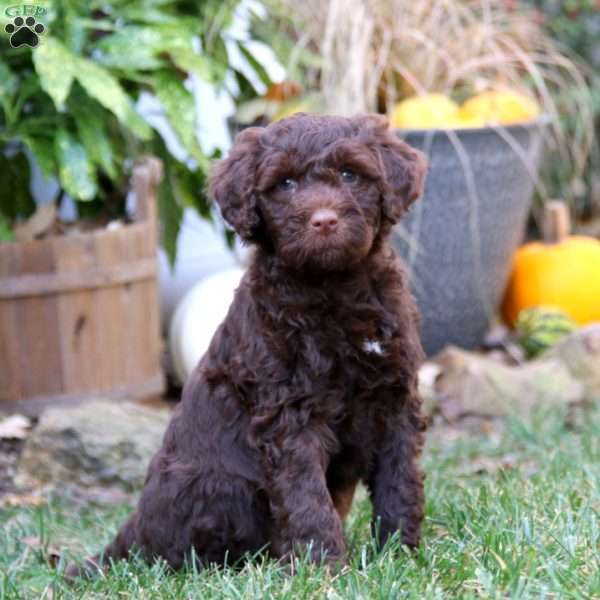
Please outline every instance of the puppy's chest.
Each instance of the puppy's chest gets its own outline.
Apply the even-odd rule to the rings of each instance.
[[[394,298],[386,296],[386,290],[377,288],[375,282],[363,281],[354,289],[346,285],[337,289],[331,286],[314,294],[305,293],[303,299],[292,304],[283,303],[277,312],[273,327],[268,330],[272,349],[289,371],[292,380],[316,389],[337,389],[347,391],[365,389],[370,390],[391,380],[397,371],[401,354],[402,334],[400,326],[400,307],[395,305]]]
[[[392,339],[389,322],[384,324],[383,320],[372,316],[340,315],[336,318],[325,319],[321,324],[321,330],[316,330],[322,351],[334,355],[339,360],[348,360],[354,362],[367,362],[377,364],[388,358],[391,350],[390,343]]]
[[[364,380],[369,375],[376,380],[379,372],[390,368],[396,359],[397,349],[396,325],[391,315],[376,310],[350,312],[331,310],[302,330],[298,332],[298,361],[314,371],[316,375],[328,375],[337,379],[341,377],[351,380]]]

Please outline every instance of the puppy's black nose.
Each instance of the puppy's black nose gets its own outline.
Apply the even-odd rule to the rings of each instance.
[[[310,222],[312,227],[316,230],[323,233],[331,233],[337,228],[338,222],[338,215],[333,209],[323,208],[315,211],[312,216]]]

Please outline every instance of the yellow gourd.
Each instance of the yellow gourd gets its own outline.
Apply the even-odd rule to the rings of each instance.
[[[458,111],[458,105],[445,95],[437,93],[432,93],[408,98],[397,104],[394,109],[391,118],[392,126],[396,128],[414,128],[418,129],[425,128],[446,128],[451,121],[456,118]]]
[[[513,90],[490,90],[467,99],[460,108],[453,100],[441,93],[432,93],[409,97],[395,105],[391,118],[392,126],[396,128],[412,129],[431,128],[448,129],[477,128],[489,125],[504,125],[530,121],[540,116],[540,107],[535,101]]]
[[[579,324],[584,324],[600,320],[600,241],[590,237],[569,235],[570,228],[568,208],[562,202],[554,201],[547,206],[545,216],[545,241],[526,243],[515,254],[512,271],[502,307],[502,315],[509,326],[514,324],[521,310],[537,306],[551,306],[562,310]]]
[[[513,90],[501,90],[484,92],[467,100],[459,109],[458,116],[462,119],[479,119],[483,124],[496,125],[505,125],[530,121],[540,116],[540,107],[535,101]]]

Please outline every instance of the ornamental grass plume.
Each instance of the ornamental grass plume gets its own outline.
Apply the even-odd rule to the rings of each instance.
[[[511,89],[535,99],[551,122],[545,141],[547,149],[558,154],[574,180],[583,171],[593,140],[593,118],[587,68],[565,49],[559,48],[546,31],[537,12],[516,8],[515,3],[498,0],[422,0],[418,2],[398,0],[278,0],[295,24],[295,42],[322,57],[318,81],[325,112],[349,115],[362,112],[391,112],[398,101],[409,96],[433,92],[443,93],[460,101],[489,89]],[[542,181],[536,181],[539,196],[547,196]]]

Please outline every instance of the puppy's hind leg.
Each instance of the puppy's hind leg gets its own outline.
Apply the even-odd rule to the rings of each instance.
[[[191,535],[192,545],[198,559],[202,564],[239,565],[241,560],[248,554],[253,554],[267,547],[269,539],[268,532],[269,523],[267,498],[246,482],[228,480],[223,476],[223,487],[210,497],[205,497],[205,502],[198,506],[192,519]]]

